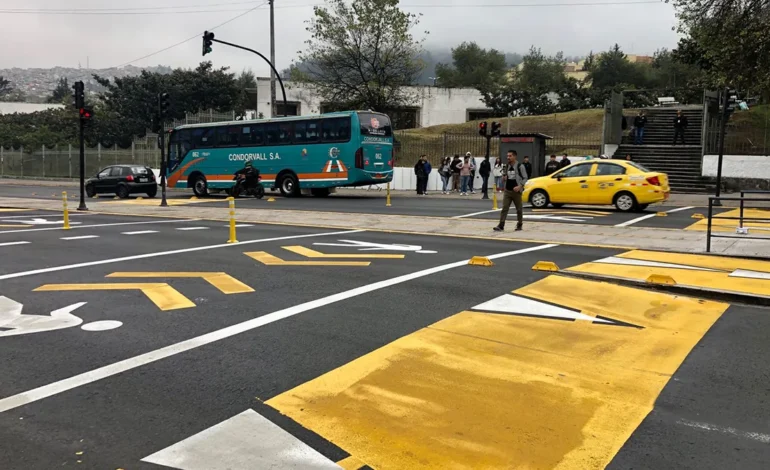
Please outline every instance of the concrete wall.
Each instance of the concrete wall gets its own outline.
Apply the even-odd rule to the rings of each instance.
[[[763,179],[770,179],[770,156],[723,155],[722,176],[728,178]],[[707,177],[717,177],[718,155],[706,155],[703,157],[702,172],[702,176]]]
[[[417,108],[418,127],[427,127],[440,124],[453,124],[467,122],[468,111],[482,111],[487,109],[478,90],[470,88],[443,88],[427,86],[409,87],[409,91],[417,96],[411,106]],[[299,103],[300,107],[300,115],[319,114],[322,103],[320,97],[310,88],[303,85],[286,81],[284,84],[286,88],[287,101]],[[266,117],[270,117],[270,79],[259,77],[257,81],[257,113],[261,113]],[[278,105],[283,101],[279,84],[277,90],[277,99]]]

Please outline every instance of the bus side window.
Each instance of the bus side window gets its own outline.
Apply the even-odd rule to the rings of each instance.
[[[322,136],[324,142],[346,142],[350,140],[351,132],[350,133],[351,128],[350,117],[346,117],[342,118],[338,118],[324,119],[322,122]]]
[[[215,143],[215,128],[197,128],[192,131],[193,140],[193,144],[195,148],[210,148],[214,147]]]
[[[251,125],[249,126],[243,126],[242,130],[241,139],[241,146],[259,146],[264,145],[264,125]]]
[[[318,120],[305,121],[305,130],[304,143],[314,143],[319,142],[320,138],[320,124]]]
[[[238,146],[239,142],[240,127],[233,126],[229,127],[221,127],[217,128],[217,147],[234,147]]]

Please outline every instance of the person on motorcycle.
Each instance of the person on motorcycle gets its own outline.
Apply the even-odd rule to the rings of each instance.
[[[247,161],[243,169],[236,171],[235,175],[245,175],[245,182],[244,187],[249,188],[254,187],[258,182],[259,171],[253,167],[252,161]]]

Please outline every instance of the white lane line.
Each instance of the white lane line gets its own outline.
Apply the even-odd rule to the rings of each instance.
[[[158,231],[152,230],[147,230],[143,231],[137,231],[125,232],[121,232],[122,235],[139,235],[146,234],[159,233]]]
[[[248,227],[252,227],[255,225],[251,224],[236,224],[235,227],[237,228]],[[225,225],[222,226],[226,227],[229,227],[229,224]]]
[[[8,242],[0,243],[0,247],[5,246],[21,245],[25,244],[29,244],[31,242],[25,241],[18,241],[14,242]]]
[[[654,213],[643,216],[615,225],[615,227],[626,227],[632,225],[641,221],[649,219],[658,216]],[[687,206],[666,211],[666,213],[672,213],[695,208],[692,206]]]
[[[469,259],[455,262],[399,276],[352,289],[277,311],[174,344],[83,373],[24,392],[0,400],[0,413],[35,402],[54,395],[85,385],[212,343],[312,310],[375,291],[462,266],[467,266]],[[487,257],[491,259],[498,259],[559,246],[555,244],[545,244],[514,251],[499,253]],[[225,245],[232,246],[237,244]]]
[[[185,231],[207,230],[210,228],[208,227],[202,226],[198,226],[196,227],[182,227],[176,228],[176,230]]]
[[[228,243],[189,248],[160,252],[148,253],[123,257],[53,267],[27,271],[0,275],[0,280],[16,278],[29,276],[46,273],[99,265],[116,263],[140,259],[153,258],[160,256],[172,255],[221,248],[275,241],[326,236],[347,235],[353,233],[363,232],[366,230],[354,230],[348,231],[327,232],[289,236],[243,241],[235,243]]]
[[[71,226],[72,229],[92,228],[117,226],[138,225],[169,223],[185,223],[198,220],[199,219],[176,219],[174,220],[142,221],[140,222],[125,222],[101,224],[83,225]],[[62,230],[62,227],[51,227],[49,228],[41,228],[17,230],[0,231],[0,234],[15,233],[57,230]]]
[[[97,235],[86,235],[82,236],[66,237],[62,237],[59,239],[64,240],[79,240],[86,239],[99,238],[99,236]]]
[[[714,431],[730,435],[741,438],[753,440],[766,444],[770,444],[770,435],[765,433],[743,431],[731,427],[727,427],[706,423],[690,421],[681,418],[677,423],[685,426],[708,431]]]
[[[490,210],[478,212],[451,217],[457,219],[471,217],[478,215],[487,214],[487,213],[498,212],[502,210],[500,209],[492,209],[494,210]]]

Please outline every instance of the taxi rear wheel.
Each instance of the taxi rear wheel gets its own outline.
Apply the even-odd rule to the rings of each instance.
[[[620,211],[625,212],[629,212],[633,210],[637,207],[637,202],[633,194],[626,192],[621,192],[616,195],[614,199],[614,204],[616,208]]]
[[[533,207],[539,209],[545,208],[549,203],[549,196],[545,191],[541,190],[534,190],[530,196],[530,202]]]

